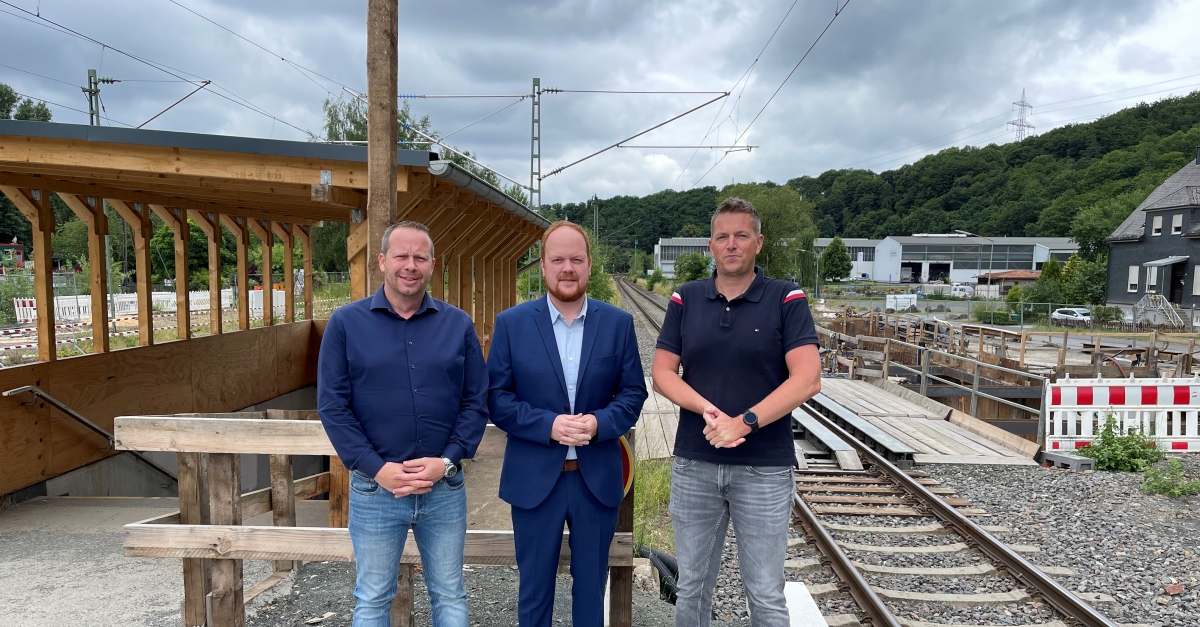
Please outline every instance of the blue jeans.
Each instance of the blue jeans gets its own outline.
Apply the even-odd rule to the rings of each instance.
[[[736,535],[739,570],[748,600],[752,627],[788,627],[790,623],[784,592],[788,532],[795,486],[792,468],[787,466],[751,466],[718,464],[676,457],[673,463],[672,485],[669,510],[672,520],[679,572],[675,620],[676,627],[708,627],[712,614],[712,596],[721,566],[723,547],[728,524],[732,521]]]
[[[467,627],[468,610],[462,572],[466,529],[466,494],[463,473],[437,482],[429,493],[397,498],[365,474],[355,471],[351,475],[349,530],[356,558],[357,580],[354,593],[357,601],[353,617],[353,627],[388,627],[390,623],[390,605],[397,592],[397,579],[401,555],[411,525],[421,557],[424,580],[430,596],[433,627]]]

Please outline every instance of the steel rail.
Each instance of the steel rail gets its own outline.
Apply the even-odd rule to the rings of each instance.
[[[1111,621],[1059,583],[1044,573],[1040,569],[959,512],[906,473],[895,466],[835,423],[806,404],[800,408],[854,448],[873,465],[926,506],[940,519],[952,527],[967,540],[976,544],[985,555],[1004,566],[1017,580],[1032,588],[1059,612],[1087,627],[1118,627],[1117,623]]]
[[[650,313],[642,302],[643,297],[639,294],[636,297],[631,294],[637,290],[632,286],[622,277],[616,280],[620,290],[629,295],[629,299],[655,329],[657,331],[661,331],[661,322]],[[665,307],[660,310],[665,314]],[[659,306],[657,302],[655,306]]]
[[[851,596],[857,604],[870,618],[872,627],[899,627],[903,625],[875,592],[850,559],[820,522],[815,514],[797,493],[793,493],[793,513],[801,519],[807,534],[814,542],[821,553],[828,558],[830,567],[847,587]]]

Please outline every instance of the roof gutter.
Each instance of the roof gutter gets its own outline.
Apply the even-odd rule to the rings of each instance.
[[[537,226],[542,229],[546,229],[550,224],[548,220],[509,196],[499,189],[462,167],[450,161],[443,160],[429,162],[428,171],[432,174],[493,204]]]

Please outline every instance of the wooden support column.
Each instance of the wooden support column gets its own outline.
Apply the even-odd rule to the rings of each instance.
[[[347,258],[349,265],[350,297],[352,302],[364,298],[369,294],[368,287],[368,269],[369,265],[367,247],[368,227],[365,221],[351,222],[347,239]]]
[[[609,626],[614,627],[632,627],[633,577],[633,566],[610,566],[609,571]],[[619,506],[616,532],[632,532],[634,528],[634,502],[636,475],[629,490]],[[631,450],[636,450],[636,430],[630,430],[625,436]]]
[[[221,256],[221,250],[223,235],[219,214],[195,210],[188,210],[188,217],[207,235],[208,253],[209,299],[209,317],[210,335],[216,335],[222,332]]]
[[[105,199],[130,227],[133,234],[135,258],[136,290],[138,309],[138,346],[149,346],[154,344],[154,329],[153,318],[150,241],[153,236],[153,228],[148,207],[140,203],[130,204],[120,200]]]
[[[294,238],[289,223],[271,222],[271,229],[280,240],[284,248],[283,271],[284,299],[285,309],[284,322],[290,323],[295,321],[295,310],[294,249]]]
[[[103,199],[58,193],[59,197],[88,228],[88,247],[89,277],[93,348],[93,353],[103,353],[109,351],[107,266],[109,261],[105,249],[105,238],[108,233],[108,222],[103,207]]]
[[[237,267],[235,282],[235,296],[237,300],[239,330],[249,330],[249,324],[248,253],[247,249],[249,242],[248,220],[241,216],[232,216],[221,213],[220,220],[234,235],[236,246]]]
[[[293,469],[292,456],[284,454],[269,454],[272,525],[276,527],[296,527],[296,499],[293,478]],[[303,561],[276,560],[273,565],[276,572],[298,571]],[[289,419],[287,412],[270,410],[266,412],[266,419]]]
[[[362,221],[366,240],[363,279],[365,283],[361,291],[362,297],[372,294],[382,285],[383,278],[377,262],[383,231],[396,219],[398,182],[396,145],[398,128],[397,113],[397,77],[398,5],[397,0],[368,0],[367,15],[367,110],[368,126],[367,181],[367,209]],[[404,183],[407,189],[407,174]]]
[[[274,243],[274,235],[268,222],[252,218],[249,223],[252,232],[260,241],[260,246],[262,254],[260,280],[262,291],[263,326],[272,326],[274,321],[273,306],[272,250]]]
[[[491,302],[494,295],[489,290],[489,283],[493,278],[495,257],[508,241],[515,221],[520,219],[507,213],[500,220],[487,238],[480,245],[473,262],[475,270],[475,326],[481,346],[485,348],[489,339],[495,312]]]
[[[401,564],[398,572],[397,591],[390,609],[390,620],[392,627],[413,627],[414,578],[415,569],[413,564]]]
[[[212,525],[241,525],[241,516],[240,496],[241,490],[240,455],[227,453],[209,453],[209,496],[210,520]],[[212,589],[211,624],[226,627],[245,627],[245,617],[242,560],[218,559],[212,560],[211,569]]]
[[[174,235],[176,307],[177,338],[182,340],[190,338],[190,306],[189,297],[188,246],[190,235],[190,225],[184,210],[177,207],[165,207],[161,205],[151,204],[151,208],[171,229]]]
[[[350,472],[344,465],[337,456],[329,456],[330,469],[329,473],[329,519],[328,526],[335,528],[348,528],[349,506],[349,490]]]
[[[314,316],[314,307],[312,285],[312,259],[311,226],[300,225],[296,224],[293,228],[293,234],[300,243],[302,248],[303,270],[303,289],[304,319],[312,320]]]
[[[55,231],[55,217],[51,208],[48,190],[30,190],[0,185],[0,190],[32,224],[34,273],[37,320],[38,361],[54,361],[57,356],[54,325],[55,319],[52,253],[52,235]]]
[[[185,453],[177,453],[180,524],[189,525],[209,524],[208,501],[203,489],[203,465],[207,455],[200,453]],[[183,575],[184,593],[182,613],[184,627],[204,627],[209,624],[207,620],[206,598],[211,589],[209,560],[200,558],[184,558],[183,563]]]

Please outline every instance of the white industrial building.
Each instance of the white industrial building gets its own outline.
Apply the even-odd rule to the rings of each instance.
[[[887,283],[923,283],[944,281],[947,277],[951,282],[975,284],[979,275],[1010,270],[1040,270],[1046,261],[1056,257],[1062,264],[1078,250],[1078,245],[1069,238],[1039,237],[986,237],[963,234],[915,234],[910,236],[890,236],[881,240],[858,238],[843,238],[853,262],[852,276]],[[661,238],[654,248],[654,267],[660,269],[665,276],[674,277],[674,260],[680,255],[692,252],[709,256],[707,237],[690,238]],[[833,238],[817,238],[813,244],[818,254],[828,246]]]

